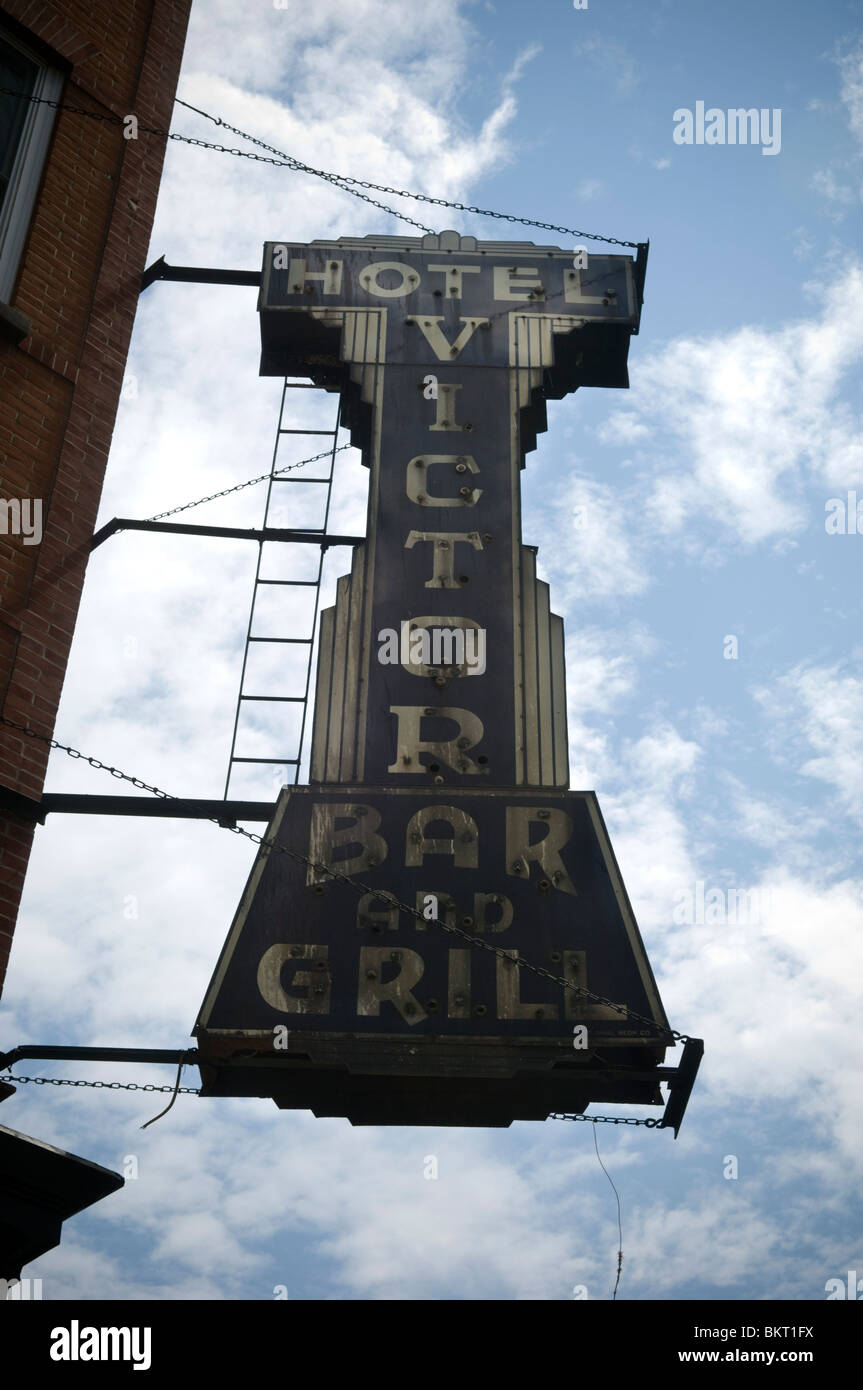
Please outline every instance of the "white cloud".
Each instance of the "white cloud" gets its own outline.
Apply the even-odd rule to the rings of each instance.
[[[845,109],[849,127],[856,138],[863,146],[863,42],[858,42],[855,47],[847,50],[838,57],[841,81],[840,96]]]
[[[807,1113],[824,1137],[835,1143],[834,1168],[837,1175],[843,1162],[860,1169],[863,1135],[863,1111],[853,1078],[863,1061],[863,1046],[855,1022],[863,946],[863,884],[851,880],[833,884],[804,881],[787,868],[760,882],[737,886],[758,889],[770,904],[768,920],[737,925],[726,922],[689,926],[672,934],[660,978],[667,1004],[690,1032],[695,1029],[708,1040],[702,1081],[715,1106],[727,1104],[734,1095],[740,1103],[764,1103],[782,1098],[790,1113]]]
[[[551,553],[544,553],[542,558],[554,585],[555,603],[566,607],[589,598],[618,599],[641,593],[650,581],[643,565],[636,509],[629,508],[620,488],[582,476],[558,491],[554,506],[554,530],[562,543]]]
[[[602,798],[603,809],[624,881],[628,886],[640,924],[653,930],[664,931],[669,926],[675,889],[695,877],[686,816],[677,801],[690,795],[700,756],[699,745],[683,737],[670,725],[657,725],[625,747],[615,785],[624,788]]]
[[[863,152],[863,42],[858,39],[851,46],[838,44],[835,55],[840,77],[840,101],[850,132],[861,148],[856,157],[833,160],[824,168],[816,170],[811,181],[811,188],[826,202],[825,213],[834,223],[842,221],[849,207],[859,203],[863,190],[859,169],[860,152]],[[808,110],[820,110],[825,105],[819,99],[809,101]]]
[[[850,185],[846,183],[840,183],[833,168],[818,169],[812,177],[811,186],[814,191],[829,202],[847,207],[859,201],[857,191]]]
[[[765,1218],[750,1201],[738,1196],[731,1181],[699,1201],[674,1206],[659,1201],[638,1212],[628,1231],[627,1277],[645,1299],[674,1288],[685,1289],[706,1280],[723,1290],[735,1285],[760,1262],[777,1256],[786,1242],[781,1224]]]
[[[823,851],[813,843],[820,831],[827,827],[827,818],[818,815],[809,807],[781,808],[777,801],[758,796],[749,786],[727,772],[723,772],[721,780],[733,805],[734,827],[736,834],[745,839],[762,851],[772,852],[776,858],[795,862],[799,867],[805,860],[810,868],[823,867]]]
[[[863,786],[859,774],[863,752],[863,678],[851,670],[849,661],[830,666],[799,665],[781,677],[770,688],[760,687],[754,694],[771,720],[777,738],[790,745],[790,752],[801,773],[826,783],[835,790],[846,812],[863,824]],[[814,757],[805,756],[808,751],[814,752]]]
[[[794,238],[793,253],[796,259],[810,262],[816,247],[816,243],[805,227],[799,227],[794,230]]]
[[[601,196],[605,191],[605,186],[601,179],[587,179],[580,182],[576,189],[576,197],[581,202],[589,202],[594,200]]]
[[[606,785],[619,775],[618,764],[611,751],[615,710],[636,687],[640,661],[654,650],[655,642],[643,627],[632,624],[624,633],[604,627],[575,627],[566,641],[566,657],[571,786],[582,789],[591,789]]]
[[[229,72],[245,88],[268,91],[278,88],[295,92],[304,102],[319,101],[321,111],[326,108],[326,88],[341,85],[347,98],[352,89],[345,77],[360,70],[398,83],[404,68],[435,104],[448,95],[461,75],[466,54],[476,35],[456,0],[430,0],[419,9],[396,8],[378,0],[358,0],[348,8],[339,0],[317,0],[314,5],[292,0],[280,10],[268,3],[255,10],[254,22],[239,23],[233,0],[209,0],[207,6],[192,10],[183,69]]]
[[[637,70],[636,61],[623,45],[603,36],[590,38],[576,44],[574,50],[576,56],[586,55],[594,67],[601,73],[612,80],[616,91],[622,95],[632,93],[642,80]]]
[[[636,438],[645,431],[668,440],[674,464],[655,464],[655,479],[647,506],[648,519],[659,532],[681,531],[694,516],[710,517],[715,529],[733,532],[743,544],[754,545],[788,530],[799,531],[810,522],[801,502],[803,484],[813,478],[836,485],[863,461],[860,422],[840,399],[845,380],[863,356],[863,270],[852,264],[813,291],[820,301],[819,313],[776,330],[748,326],[711,337],[679,339],[651,358],[633,363],[633,388],[627,406],[612,415],[601,433],[605,441]]]
[[[647,425],[638,421],[634,416],[616,412],[609,422],[601,424],[597,430],[597,436],[601,442],[613,445],[625,445],[650,436],[650,431]]]
[[[506,162],[509,157],[504,133],[518,111],[514,87],[538,49],[532,44],[519,53],[501,83],[499,101],[475,132],[460,117],[460,94],[469,77],[469,57],[477,37],[457,0],[436,0],[410,11],[376,0],[346,6],[335,0],[276,11],[267,8],[240,33],[235,8],[228,0],[218,2],[193,12],[179,95],[193,105],[217,115],[309,165],[401,188],[459,199],[474,180]],[[187,228],[199,263],[236,245],[254,266],[259,260],[262,239],[369,231],[369,207],[308,176],[200,151],[195,154],[170,149],[159,208],[168,207],[175,239]],[[373,192],[370,196],[434,227],[464,225],[464,216]],[[225,141],[218,128],[179,107],[176,129],[258,153],[233,135]],[[280,232],[272,219],[280,200],[290,199],[291,226]],[[362,105],[357,104],[353,75],[362,70]],[[154,244],[163,224],[157,217]]]
[[[568,683],[569,709],[574,713],[597,711],[608,714],[621,697],[633,689],[637,675],[637,660],[653,651],[655,644],[645,629],[632,625],[627,632],[611,631],[604,627],[578,627],[567,640],[566,657],[567,670],[573,674]]]

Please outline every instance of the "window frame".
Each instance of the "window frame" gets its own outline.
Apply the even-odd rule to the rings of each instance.
[[[4,204],[0,211],[0,302],[9,304],[12,298],[35,207],[55,122],[56,111],[53,107],[31,102],[21,132]],[[60,99],[65,80],[65,73],[0,23],[0,41],[17,50],[38,68],[32,96],[55,101]]]

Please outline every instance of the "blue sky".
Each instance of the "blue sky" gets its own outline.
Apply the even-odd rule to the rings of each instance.
[[[863,934],[861,536],[825,532],[826,503],[863,489],[859,383],[863,341],[863,274],[859,256],[863,166],[863,3],[689,0],[491,3],[318,0],[314,6],[196,0],[178,95],[315,166],[651,245],[642,328],[630,351],[630,391],[585,390],[549,408],[549,427],[524,471],[524,531],[566,624],[572,786],[596,790],[673,1026],[706,1038],[707,1053],[681,1136],[601,1128],[598,1142],[623,1199],[624,1299],[822,1300],[826,1281],[862,1267],[859,1001]],[[269,1299],[282,1283],[292,1299],[568,1299],[580,1283],[594,1300],[610,1297],[617,1260],[616,1206],[586,1125],[516,1124],[508,1131],[358,1129],[253,1101],[184,1099],[147,1131],[137,1127],[160,1108],[153,1096],[22,1086],[1,1120],[114,1168],[135,1154],[140,1177],[67,1228],[61,1247],[30,1267],[47,1297]],[[206,824],[53,817],[38,833],[4,999],[4,1040],[184,1047],[251,863],[253,847]],[[110,540],[91,560],[56,736],[179,795],[221,795],[254,565],[253,546],[127,534]],[[100,516],[146,516],[266,471],[276,424],[278,382],[258,379],[258,329],[253,290],[157,284],[142,297]],[[172,143],[150,250],[172,263],[257,268],[263,241],[412,230],[313,179]],[[674,144],[674,111],[707,106],[781,109],[781,149]],[[675,909],[700,883],[723,894],[752,892],[743,920],[675,921]],[[364,472],[350,450],[341,456],[333,531],[364,525]],[[262,490],[253,488],[188,515],[215,524],[260,525]],[[116,791],[101,775],[55,754],[49,790]],[[546,242],[549,233],[443,212],[435,227]],[[118,1067],[44,1066],[40,1074],[125,1079]],[[219,141],[215,127],[178,108],[173,129]],[[345,553],[327,559],[325,601],[331,601]],[[165,1069],[139,1068],[126,1079],[169,1081]],[[439,1157],[438,1181],[422,1178],[427,1154]]]

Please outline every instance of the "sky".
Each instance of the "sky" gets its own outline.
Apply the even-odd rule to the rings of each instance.
[[[859,0],[593,0],[577,10],[570,0],[398,0],[195,1],[177,95],[313,166],[603,236],[651,242],[641,332],[630,344],[630,390],[585,389],[550,407],[523,479],[524,533],[566,626],[571,786],[596,791],[672,1027],[705,1039],[706,1054],[681,1133],[597,1126],[600,1152],[621,1196],[624,1263],[618,1300],[824,1300],[826,1281],[863,1268],[860,986],[863,957],[863,652],[860,575],[863,535],[860,373],[863,356],[863,3]],[[253,1100],[185,1097],[145,1131],[163,1096],[22,1084],[1,1121],[130,1176],[123,1190],[66,1224],[61,1245],[26,1268],[48,1299],[558,1300],[611,1298],[617,1263],[617,1208],[587,1123],[516,1123],[508,1130],[362,1128]],[[184,1048],[252,863],[254,846],[206,822],[54,816],[38,829],[4,996],[3,1042]],[[123,533],[91,558],[55,737],[178,796],[223,795],[256,552],[247,542]],[[279,380],[258,377],[259,337],[254,289],[155,283],[141,298],[99,517],[146,517],[269,471],[278,413]],[[149,252],[174,264],[259,269],[263,243],[413,229],[310,176],[171,142]],[[758,107],[772,117],[759,144],[679,144],[673,136],[700,101],[708,108]],[[330,530],[363,532],[366,479],[356,451],[340,453]],[[169,1084],[170,1068],[25,1063],[18,1073]],[[418,220],[482,237],[549,241],[549,233],[427,206]],[[186,513],[188,521],[259,527],[265,498],[259,485]],[[105,774],[54,753],[46,790],[117,793]],[[240,146],[198,115],[176,107],[173,131]],[[331,603],[348,552],[328,554],[322,603]]]

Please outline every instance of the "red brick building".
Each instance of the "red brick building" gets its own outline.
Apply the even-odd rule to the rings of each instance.
[[[55,0],[0,0],[0,87],[43,103],[0,94],[0,716],[47,736],[53,733],[99,502],[156,203],[166,142],[135,127],[169,128],[192,0]],[[42,795],[48,747],[0,723],[0,989],[4,978],[33,835],[32,803]],[[110,120],[51,108],[51,100]]]

